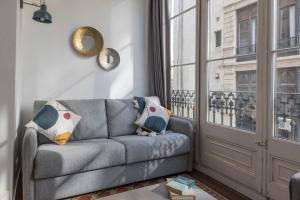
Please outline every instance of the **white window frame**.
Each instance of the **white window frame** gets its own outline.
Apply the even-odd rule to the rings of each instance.
[[[189,67],[193,66],[194,67],[196,72],[196,54],[195,57],[194,62],[187,62],[172,64],[170,61],[170,66],[168,71],[170,74],[169,73],[170,79],[170,83],[167,84],[170,84],[170,90],[169,92],[171,93],[170,96],[171,96],[170,103],[172,105],[172,92],[171,87],[172,72],[172,68]],[[170,34],[170,39],[171,37],[171,26],[172,22],[187,13],[194,11],[196,12],[195,18],[197,18],[197,10],[198,0],[196,0],[196,5],[195,5],[180,12],[173,16],[172,17],[170,11],[169,14]],[[196,99],[196,82],[195,84],[195,89],[194,94]],[[172,50],[171,45],[172,40],[170,40],[170,53]],[[197,29],[197,23],[195,23],[195,32]],[[195,43],[195,53],[196,51],[197,46]],[[170,2],[171,0],[168,1],[170,7],[171,3]],[[184,115],[182,114],[184,113],[180,113],[179,116]],[[193,115],[194,119],[196,116],[194,113]],[[174,115],[177,115],[177,112],[175,112]],[[196,102],[194,103],[196,104]],[[196,107],[196,105],[194,106]],[[183,117],[185,116],[181,116]],[[196,39],[195,40],[196,42]]]
[[[239,57],[238,55],[230,56],[219,58],[208,58],[209,52],[208,40],[209,38],[208,31],[201,31],[200,36],[200,46],[197,52],[200,54],[199,67],[198,77],[195,79],[199,80],[199,89],[200,91],[198,95],[198,111],[200,108],[199,123],[201,128],[219,135],[220,132],[225,132],[231,134],[240,134],[241,132],[247,134],[252,134],[254,133],[236,128],[232,128],[218,124],[216,124],[209,122],[207,113],[208,103],[207,96],[208,86],[206,81],[207,79],[207,62],[219,61],[222,60],[231,59]],[[268,82],[267,81],[268,70],[267,72],[268,59],[267,52],[264,47],[268,45],[268,38],[267,31],[257,31],[257,53],[256,51],[257,59],[257,98],[256,96],[257,105],[256,109],[260,111],[264,110],[263,114],[257,115],[257,123],[255,135],[257,143],[262,143],[266,142],[266,132],[264,131],[263,122],[265,122],[267,113],[266,110],[266,104],[264,104],[266,96],[264,94],[268,94],[267,86]],[[266,30],[265,22],[267,13],[263,9],[268,8],[264,5],[267,3],[265,0],[258,0],[257,4],[258,8],[258,12],[257,17],[261,16],[263,18],[261,20],[257,20],[257,30]],[[208,8],[208,0],[201,0],[200,30],[207,30],[208,28],[209,11],[205,8]],[[201,49],[208,49],[206,51]]]

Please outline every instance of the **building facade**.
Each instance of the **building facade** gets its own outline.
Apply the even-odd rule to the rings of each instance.
[[[257,22],[257,0],[209,0],[208,47],[208,59],[210,61],[207,67],[208,95],[208,121],[223,125],[241,129],[252,132],[256,131],[256,71],[257,67],[256,56],[256,46],[258,29]],[[277,49],[291,49],[287,51],[278,52],[274,60],[273,73],[275,96],[275,107],[276,116],[274,120],[277,125],[276,136],[293,140],[300,140],[299,112],[300,100],[300,51],[292,48],[299,46],[300,26],[300,0],[278,0],[275,4],[277,9],[275,27],[277,33],[274,37],[276,41]],[[195,70],[192,65],[188,70],[185,66],[172,71],[171,78],[173,111],[181,116],[195,117],[191,114],[195,108],[194,100],[195,80],[191,78]],[[191,32],[179,34],[185,39],[182,40],[178,37],[172,38],[184,44],[188,44],[185,40],[192,42],[194,36]],[[185,30],[185,22],[196,26],[192,21],[186,22],[183,19],[182,24],[178,24],[178,30]],[[182,57],[184,58],[185,53],[183,48]],[[172,52],[174,59],[174,51],[175,47]],[[193,48],[190,44],[188,47]]]

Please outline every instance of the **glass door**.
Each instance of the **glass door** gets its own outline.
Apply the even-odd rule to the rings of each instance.
[[[235,189],[241,189],[249,191],[256,191],[253,193],[261,193],[263,189],[263,150],[266,143],[263,134],[262,110],[263,90],[262,74],[264,61],[261,56],[256,56],[261,53],[263,42],[259,42],[263,36],[261,31],[263,24],[263,11],[261,10],[264,0],[246,0],[242,1],[222,0],[203,0],[201,14],[201,30],[207,30],[207,33],[201,33],[201,72],[200,79],[201,91],[200,122],[201,120],[202,150],[201,155],[202,165],[201,169],[211,175],[217,174],[225,180],[227,180],[238,185]]]
[[[271,81],[270,98],[270,110],[269,131],[268,170],[268,191],[269,195],[272,199],[279,200],[289,199],[288,190],[289,179],[294,174],[300,170],[300,92],[300,48],[299,44],[300,34],[300,15],[299,11],[300,5],[300,0],[272,0],[269,6],[271,10],[269,19],[271,23],[270,32],[270,77]]]

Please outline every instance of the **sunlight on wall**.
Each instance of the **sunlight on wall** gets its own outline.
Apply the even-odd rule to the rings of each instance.
[[[24,65],[23,74],[22,115],[23,124],[29,121],[32,116],[32,109],[33,101],[37,99],[82,99],[105,98],[120,98],[131,97],[134,95],[147,95],[145,79],[146,74],[145,59],[146,50],[145,49],[145,5],[146,1],[134,0],[92,0],[88,1],[82,0],[73,0],[72,4],[59,0],[47,1],[49,11],[53,16],[53,24],[47,25],[37,23],[32,20],[32,13],[35,8],[27,8],[23,10],[23,46],[24,50],[23,61]],[[70,39],[73,32],[76,28],[82,26],[91,26],[97,29],[103,34],[105,47],[110,47],[115,49],[120,52],[121,62],[118,68],[110,72],[106,72],[99,67],[97,63],[97,57],[87,58],[80,57],[72,48]]]

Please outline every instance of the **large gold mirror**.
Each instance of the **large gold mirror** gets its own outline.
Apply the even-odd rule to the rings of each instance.
[[[87,57],[98,55],[101,51],[102,50],[104,45],[103,38],[100,32],[97,30],[91,27],[81,27],[76,30],[73,34],[73,36],[72,40],[73,46],[76,52],[83,56],[89,56]]]

